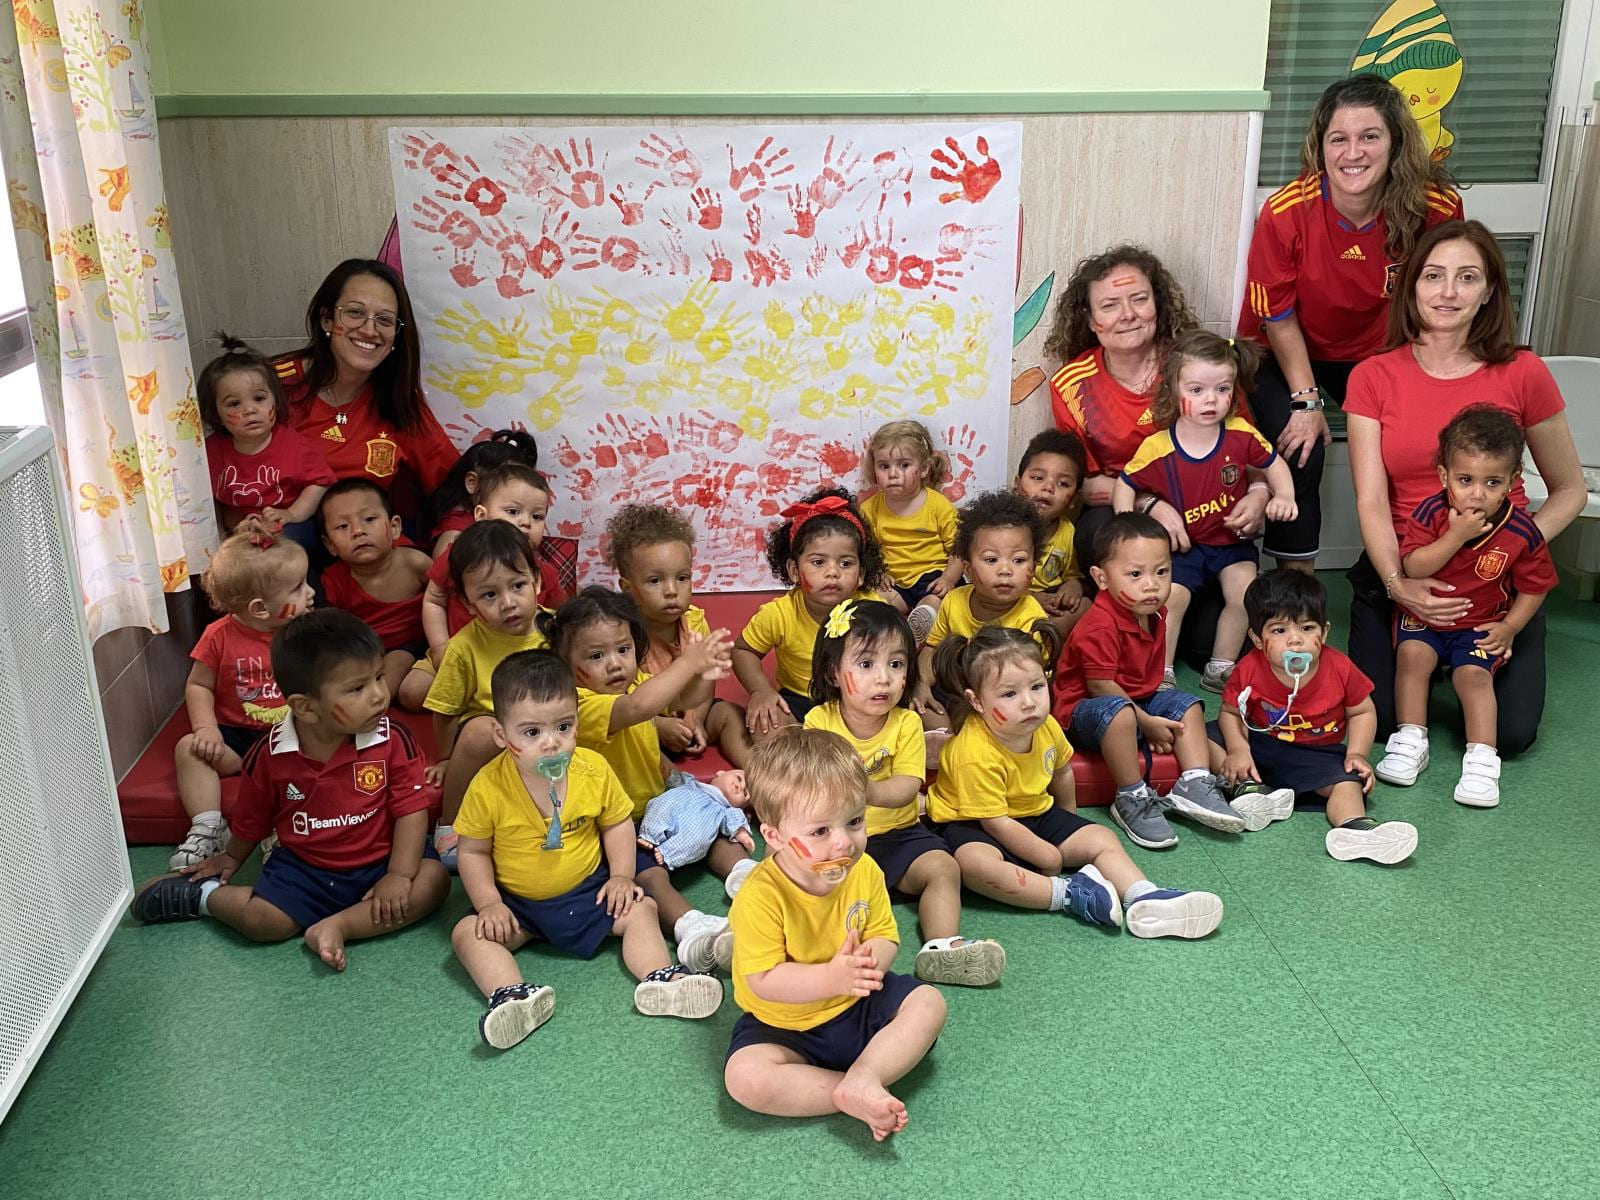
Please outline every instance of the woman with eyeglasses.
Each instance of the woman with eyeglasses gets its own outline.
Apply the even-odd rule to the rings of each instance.
[[[322,282],[307,307],[308,346],[275,363],[289,399],[292,425],[319,448],[338,479],[364,476],[386,491],[396,512],[410,520],[419,514],[423,498],[441,483],[460,455],[428,407],[419,385],[419,355],[410,303],[401,277],[389,266],[376,260],[350,259],[339,264]]]

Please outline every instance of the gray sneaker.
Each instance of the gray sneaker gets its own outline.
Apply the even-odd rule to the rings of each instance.
[[[1208,663],[1202,673],[1200,680],[1200,686],[1209,691],[1220,694],[1224,692],[1228,680],[1233,670],[1232,665],[1220,670],[1216,670]]]
[[[1135,844],[1147,849],[1167,849],[1177,844],[1178,839],[1162,813],[1164,801],[1147,782],[1137,791],[1128,795],[1118,794],[1112,806],[1112,818]]]
[[[1179,779],[1165,797],[1168,806],[1179,814],[1206,826],[1227,833],[1243,832],[1246,820],[1223,797],[1213,776],[1208,775],[1203,778]]]

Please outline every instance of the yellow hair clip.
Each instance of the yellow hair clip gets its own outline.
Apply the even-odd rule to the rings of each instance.
[[[837,638],[844,637],[849,631],[854,600],[845,600],[836,605],[830,613],[824,631],[825,635],[830,638]]]

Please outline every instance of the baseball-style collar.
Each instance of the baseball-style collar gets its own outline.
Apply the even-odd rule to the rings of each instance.
[[[301,747],[291,711],[273,729],[270,735],[270,753],[275,754],[298,752]],[[389,737],[389,718],[384,716],[374,730],[354,735],[354,747],[358,752],[387,741]]]

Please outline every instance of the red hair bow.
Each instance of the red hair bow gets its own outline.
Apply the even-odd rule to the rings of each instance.
[[[789,520],[789,529],[792,547],[804,525],[810,520],[820,517],[835,517],[843,519],[855,527],[865,542],[865,531],[860,520],[850,509],[849,501],[839,496],[826,496],[814,503],[798,503],[782,510],[779,515]]]

